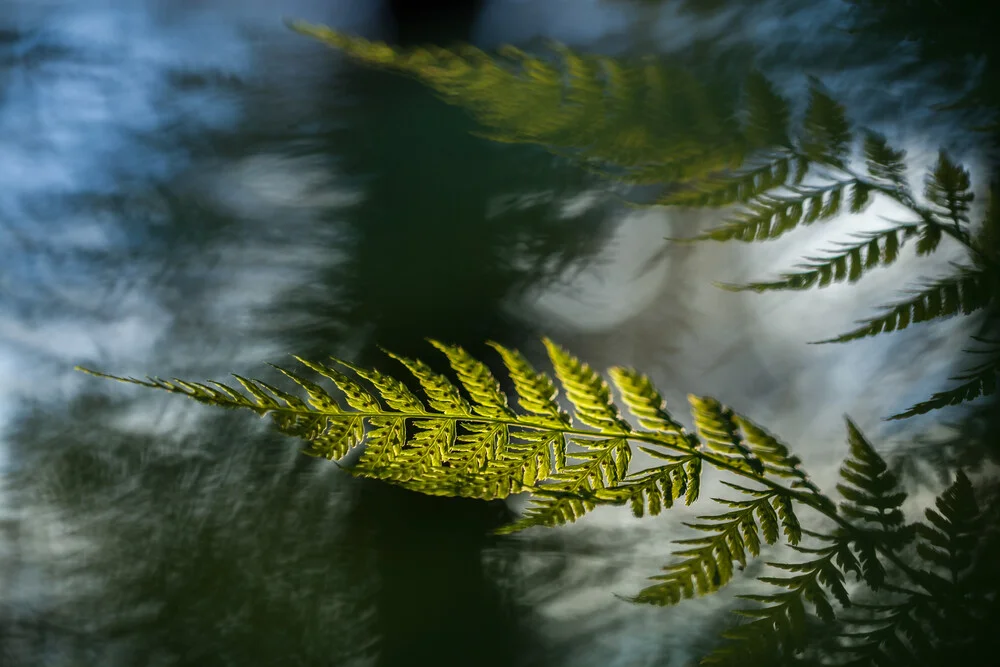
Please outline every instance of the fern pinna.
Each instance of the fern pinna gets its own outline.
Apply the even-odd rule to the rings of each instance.
[[[722,285],[733,291],[807,290],[844,282],[853,283],[875,269],[895,264],[905,243],[913,241],[918,257],[933,254],[945,236],[964,246],[968,258],[965,264],[954,264],[951,275],[913,287],[907,297],[882,308],[882,312],[859,323],[856,329],[819,342],[846,342],[906,328],[912,324],[955,315],[989,311],[994,318],[1000,278],[1000,253],[995,185],[985,216],[974,235],[970,229],[969,206],[974,199],[969,172],[942,150],[924,182],[923,202],[912,192],[905,176],[905,151],[894,149],[882,135],[867,130],[860,145],[866,168],[863,174],[849,167],[853,138],[844,107],[833,100],[814,80],[805,117],[796,139],[786,130],[784,144],[756,162],[704,182],[693,182],[671,203],[731,206],[738,210],[727,223],[690,240],[740,241],[747,242],[773,240],[798,227],[831,219],[843,212],[862,213],[876,195],[887,197],[911,212],[913,219],[894,223],[879,231],[855,235],[775,279],[743,285]],[[962,383],[891,417],[898,420],[995,393],[1000,362],[1000,345],[978,339],[988,359],[954,379]],[[750,126],[756,124],[755,114],[771,119],[788,119],[788,106],[760,76],[747,89]],[[788,164],[797,165],[793,176]]]
[[[900,330],[920,322],[990,310],[996,316],[996,295],[1000,286],[1000,222],[996,206],[997,186],[992,187],[990,206],[976,234],[971,229],[972,184],[969,172],[943,151],[924,181],[921,198],[912,190],[906,176],[905,151],[893,148],[883,136],[867,130],[857,142],[845,109],[814,78],[801,124],[793,129],[791,106],[759,71],[750,73],[742,90],[742,109],[721,103],[703,82],[686,69],[655,60],[637,61],[582,54],[555,43],[555,58],[542,58],[507,46],[496,57],[469,46],[453,49],[432,47],[404,50],[303,22],[291,22],[291,28],[340,51],[359,62],[412,76],[438,93],[446,102],[468,109],[494,141],[538,144],[558,155],[567,155],[601,174],[632,185],[657,185],[663,189],[655,205],[727,207],[726,223],[688,240],[757,242],[776,239],[797,228],[864,211],[876,196],[890,199],[911,212],[911,219],[839,242],[777,278],[724,288],[757,292],[822,288],[838,282],[854,283],[875,269],[895,264],[905,243],[912,242],[919,257],[934,254],[945,237],[964,246],[969,259],[946,277],[915,286],[906,297],[888,305],[851,331],[818,342],[840,343]],[[890,418],[902,419],[995,393],[1000,363],[1000,341],[978,341],[977,352],[985,355],[982,361],[953,379],[959,383]],[[854,156],[865,163],[863,171],[853,168]]]
[[[550,340],[544,341],[556,380],[536,370],[520,352],[492,343],[511,379],[520,410],[514,410],[488,366],[459,347],[431,341],[446,358],[458,382],[431,369],[425,362],[387,353],[414,378],[419,394],[393,375],[338,360],[325,363],[297,359],[319,378],[278,367],[301,391],[295,395],[265,382],[237,376],[235,385],[174,380],[121,378],[83,369],[86,373],[180,394],[209,405],[243,409],[271,416],[281,432],[306,440],[308,454],[338,460],[363,444],[363,453],[349,472],[428,494],[498,499],[527,491],[533,500],[523,517],[499,531],[507,533],[535,526],[555,526],[574,521],[599,505],[630,505],[635,516],[655,515],[679,502],[690,505],[699,499],[704,465],[742,480],[725,482],[731,497],[711,499],[724,509],[687,524],[697,536],[677,540],[676,560],[633,600],[663,606],[722,589],[734,576],[734,568],[761,554],[765,546],[784,542],[803,556],[803,561],[767,563],[785,575],[761,577],[776,593],[740,596],[758,605],[738,612],[750,620],[726,632],[727,642],[705,659],[705,664],[735,664],[751,655],[795,654],[806,646],[808,608],[827,623],[838,617],[834,604],[848,608],[853,602],[844,581],[852,573],[871,590],[889,591],[901,600],[879,605],[853,605],[864,613],[842,619],[845,629],[840,648],[856,664],[880,664],[885,654],[919,650],[914,628],[922,628],[919,641],[955,643],[950,606],[963,605],[962,617],[982,621],[980,612],[968,602],[980,521],[971,485],[962,474],[927,514],[929,525],[906,526],[900,508],[905,497],[892,473],[857,427],[848,421],[850,454],[841,471],[840,507],[814,484],[785,444],[763,428],[710,397],[690,396],[694,429],[690,432],[666,410],[664,400],[648,378],[632,369],[612,368],[608,376],[637,423],[626,421],[613,400],[611,387],[599,373]],[[796,514],[805,506],[833,522],[828,534],[804,529]],[[630,472],[633,444],[662,463]],[[913,542],[928,567],[909,566],[901,556]],[[573,412],[566,413],[557,401],[559,387]],[[855,626],[877,629],[852,633]]]

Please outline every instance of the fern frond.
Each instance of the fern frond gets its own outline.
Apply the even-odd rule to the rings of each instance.
[[[915,295],[910,298],[885,307],[881,315],[859,322],[861,326],[847,333],[817,343],[840,343],[907,328],[912,323],[918,323],[959,314],[967,314],[986,308],[992,303],[994,296],[989,289],[991,279],[983,271],[959,266],[958,271],[953,275],[934,281],[919,291],[910,291]]]
[[[866,160],[866,167],[869,175],[878,180],[902,188],[906,187],[905,175],[906,169],[905,163],[906,151],[893,149],[888,143],[884,136],[875,132],[867,131],[864,138],[863,150]]]
[[[971,193],[971,181],[969,172],[950,158],[945,151],[940,151],[938,160],[933,170],[925,179],[924,197],[936,208],[935,213],[951,221],[957,230],[961,230],[961,224],[969,221],[968,213],[975,194]]]
[[[714,399],[689,395],[695,427],[707,447],[716,452],[732,467],[760,475],[764,474],[764,464],[744,441],[734,412]]]
[[[807,614],[801,591],[791,590],[770,596],[758,596],[744,595],[739,597],[753,601],[761,602],[767,605],[759,608],[734,610],[736,614],[749,620],[722,633],[727,642],[702,659],[700,664],[721,666],[728,665],[736,666],[772,658],[784,649],[795,651],[804,645],[807,626]]]
[[[544,526],[551,527],[575,521],[594,508],[599,504],[599,491],[619,485],[626,475],[632,453],[626,437],[613,437],[594,440],[572,439],[573,443],[582,447],[583,451],[566,454],[567,458],[576,459],[581,462],[567,465],[549,478],[550,483],[534,491],[531,504],[519,520],[500,529],[498,534],[506,534],[532,527]]]
[[[820,220],[830,220],[839,213],[844,190],[857,184],[855,180],[842,180],[821,187],[795,188],[795,195],[775,195],[771,194],[758,196],[746,205],[745,209],[724,225],[711,229],[696,237],[680,240],[693,241],[711,240],[718,241],[736,240],[746,242],[774,240],[802,224],[808,225]]]
[[[640,426],[655,432],[666,434],[677,434],[677,444],[690,444],[689,438],[683,426],[673,418],[666,409],[666,402],[648,377],[631,368],[613,367],[609,370],[609,375],[620,393],[623,401],[637,419]]]
[[[790,112],[788,102],[778,94],[773,85],[760,71],[754,71],[748,76],[744,88],[745,107],[747,116],[744,132],[749,144],[754,147],[765,148],[790,145],[788,131]]]
[[[927,602],[918,598],[913,598],[891,605],[864,605],[870,612],[869,617],[846,617],[841,620],[848,630],[838,635],[844,640],[839,650],[851,660],[842,664],[860,666],[889,664],[930,665],[935,650],[919,617],[927,614]]]
[[[949,406],[953,406],[985,396],[994,395],[997,390],[997,377],[1000,372],[1000,354],[995,358],[951,379],[962,383],[946,390],[933,394],[929,400],[917,404],[902,412],[887,418],[891,420],[899,420],[922,414]]]
[[[457,415],[470,413],[470,407],[459,391],[445,376],[435,372],[422,361],[401,356],[390,352],[386,352],[389,356],[398,361],[413,375],[420,385],[427,398],[429,406],[434,410],[444,414]]]
[[[555,400],[558,391],[549,377],[536,371],[520,352],[508,349],[497,343],[487,343],[500,354],[514,384],[518,399],[518,404],[538,421],[551,426],[568,426],[571,418],[560,408]]]
[[[543,340],[557,377],[565,389],[567,399],[575,406],[575,416],[581,423],[595,428],[626,433],[630,431],[628,424],[621,420],[619,413],[612,402],[610,389],[605,381],[590,367],[547,338]]]
[[[697,458],[693,456],[668,456],[643,448],[639,448],[656,456],[672,461],[670,464],[644,470],[630,475],[622,482],[616,486],[599,491],[595,494],[598,499],[616,504],[629,504],[635,517],[640,518],[646,513],[656,517],[663,509],[670,509],[675,501],[684,497],[689,487],[689,476],[692,471],[690,464]],[[692,499],[689,495],[685,500],[689,505]]]
[[[929,508],[924,511],[929,524],[917,524],[917,535],[920,540],[917,545],[918,554],[929,563],[944,570],[952,582],[957,584],[961,575],[971,564],[981,529],[980,511],[972,485],[967,476],[960,470],[951,486],[934,501],[937,511]]]
[[[760,552],[761,540],[768,544],[774,544],[778,538],[778,525],[783,525],[790,542],[797,541],[798,523],[786,498],[772,491],[760,491],[729,485],[752,496],[750,500],[731,500],[716,498],[712,499],[732,509],[722,514],[698,517],[703,523],[685,523],[688,527],[712,534],[708,536],[674,541],[678,544],[691,546],[672,555],[684,557],[679,561],[663,568],[666,574],[654,576],[651,580],[660,582],[643,590],[632,599],[637,602],[659,605],[674,605],[684,599],[717,591],[732,579],[734,562],[745,568],[748,554],[756,558]]]
[[[917,553],[934,571],[922,571],[920,582],[932,595],[907,593],[903,600],[890,604],[860,605],[869,615],[842,619],[847,630],[840,635],[846,640],[842,648],[852,659],[852,664],[880,664],[887,659],[904,660],[909,664],[938,664],[939,656],[947,655],[950,648],[965,642],[967,633],[977,620],[976,581],[966,581],[984,526],[972,484],[963,472],[959,471],[952,485],[934,500],[937,510],[927,508],[925,515],[929,523],[916,524]]]
[[[817,80],[813,79],[810,88],[810,97],[804,120],[801,141],[802,152],[812,160],[825,162],[842,168],[850,149],[851,137],[850,124],[847,119],[845,108],[824,92]]]
[[[551,53],[541,58],[512,47],[503,47],[496,58],[470,46],[454,49],[432,47],[403,50],[306,23],[292,22],[291,29],[318,40],[363,64],[387,69],[415,78],[433,90],[447,103],[466,109],[484,129],[481,135],[495,142],[537,144],[557,155],[570,154],[592,170],[631,182],[668,182],[705,176],[726,166],[742,161],[746,148],[741,129],[690,72],[658,62],[623,60],[576,53],[562,45],[551,44]]]
[[[821,288],[844,281],[851,283],[857,282],[867,272],[879,266],[889,266],[899,258],[899,251],[906,239],[915,234],[917,229],[916,225],[905,225],[878,232],[854,236],[862,240],[857,243],[842,243],[837,250],[830,250],[827,257],[809,258],[810,262],[800,265],[801,271],[782,274],[780,280],[739,285],[726,284],[721,286],[730,291],[749,291],[760,292],[783,290],[804,290],[816,287]]]
[[[762,462],[765,472],[782,477],[794,479],[790,488],[804,490],[810,493],[816,501],[828,507],[832,505],[832,501],[828,499],[812,481],[801,466],[801,460],[790,453],[786,445],[781,442],[772,434],[746,417],[736,414],[733,419],[744,435],[744,440],[755,456]]]
[[[742,165],[739,169],[701,179],[679,183],[656,201],[656,205],[673,206],[721,207],[739,203],[746,203],[772,189],[786,184],[789,178],[791,162],[795,159],[791,154],[778,153],[768,158],[763,164],[749,165]]]
[[[502,418],[511,416],[506,397],[501,390],[499,384],[485,364],[471,356],[462,347],[446,345],[438,341],[431,340],[430,343],[445,354],[452,368],[473,401],[473,412],[489,417]]]
[[[897,479],[857,426],[848,417],[847,422],[850,455],[841,468],[840,475],[844,482],[837,484],[837,489],[846,500],[841,506],[841,510],[846,516],[874,525],[880,530],[886,532],[899,531],[903,526],[903,515],[900,509],[906,495],[899,487]]]

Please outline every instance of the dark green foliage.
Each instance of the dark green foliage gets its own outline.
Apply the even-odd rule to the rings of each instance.
[[[933,170],[925,179],[924,197],[935,207],[936,214],[951,221],[960,232],[962,224],[969,221],[968,212],[974,196],[970,190],[971,184],[969,172],[951,160],[947,153],[941,151],[937,162]]]
[[[902,188],[906,188],[906,180],[905,151],[893,149],[888,143],[885,137],[873,131],[868,131],[865,135],[863,149],[866,160],[867,173],[874,179]]]
[[[846,500],[840,506],[841,513],[847,518],[856,522],[868,533],[875,532],[878,536],[871,539],[894,549],[902,547],[910,538],[910,532],[905,526],[901,507],[907,495],[900,488],[897,479],[854,423],[847,419],[850,455],[839,472],[843,482],[837,485],[837,489]],[[872,579],[868,579],[870,585],[875,583]]]
[[[845,108],[823,91],[819,82],[814,79],[810,89],[810,98],[805,116],[801,145],[802,152],[811,160],[828,163],[838,167],[843,167],[848,156],[852,139],[850,127]]]

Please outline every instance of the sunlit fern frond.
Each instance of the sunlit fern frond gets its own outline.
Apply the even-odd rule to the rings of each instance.
[[[744,285],[721,284],[722,288],[732,291],[751,291],[758,292],[785,290],[803,290],[826,287],[834,283],[846,282],[851,283],[857,282],[868,272],[878,267],[890,266],[898,259],[900,249],[906,240],[917,233],[917,225],[904,225],[881,231],[855,235],[860,241],[852,243],[840,243],[838,248],[829,251],[826,257],[808,258],[808,262],[799,265],[799,271],[782,274],[779,280],[749,283]]]
[[[905,329],[913,323],[919,323],[960,314],[969,314],[988,307],[995,297],[990,288],[990,277],[981,271],[960,266],[955,274],[932,282],[922,289],[911,291],[912,297],[885,307],[881,315],[858,322],[861,326],[837,337],[817,342],[822,343],[840,343],[877,335],[883,333]]]
[[[599,504],[639,503],[653,514],[680,497],[691,503],[698,497],[702,459],[701,443],[666,412],[662,397],[646,376],[617,367],[610,374],[629,408],[656,437],[645,451],[671,464],[629,475],[632,429],[611,399],[611,388],[598,373],[547,338],[543,341],[558,382],[573,407],[572,416],[562,411],[556,400],[557,388],[552,379],[534,369],[521,353],[492,342],[507,370],[523,413],[516,414],[489,367],[460,347],[431,341],[449,362],[458,384],[420,360],[385,352],[411,374],[420,391],[419,397],[397,378],[379,370],[362,368],[335,358],[333,365],[296,358],[304,367],[331,383],[335,392],[296,371],[274,366],[305,393],[306,400],[265,382],[237,376],[234,386],[154,379],[140,380],[90,373],[179,394],[209,405],[247,409],[272,418],[280,431],[308,442],[307,454],[338,460],[363,443],[363,453],[350,470],[353,474],[394,483],[418,492],[491,499],[531,490],[534,501],[521,520],[503,529],[507,532],[533,526],[551,526],[575,520]],[[677,457],[652,448],[654,444],[678,451]]]
[[[551,44],[551,53],[539,57],[513,47],[503,47],[495,57],[471,46],[449,49],[430,47],[402,50],[307,23],[292,22],[290,28],[334,48],[361,63],[412,76],[436,92],[445,102],[464,108],[480,123],[484,137],[498,142],[537,144],[557,154],[570,154],[589,167],[631,182],[663,182],[699,177],[741,161],[748,147],[730,109],[721,108],[702,83],[687,70],[654,60],[617,60],[609,57],[581,54],[559,44]]]
[[[833,504],[812,481],[802,466],[799,458],[791,454],[787,446],[774,435],[744,416],[736,414],[734,420],[741,430],[746,444],[751,451],[761,462],[766,473],[792,479],[791,488],[806,490],[815,502],[829,507]]]
[[[656,516],[664,509],[671,509],[675,500],[682,499],[689,505],[697,500],[700,486],[701,461],[696,455],[678,456],[666,455],[661,452],[644,447],[639,448],[648,454],[669,461],[670,463],[631,474],[615,487],[602,490],[597,494],[601,499],[616,504],[629,504],[634,516],[640,518],[647,513],[652,516]]]
[[[783,527],[787,540],[793,544],[798,542],[801,530],[788,498],[772,490],[756,490],[723,482],[750,497],[744,500],[712,499],[730,509],[722,514],[699,516],[700,523],[684,523],[689,527],[709,534],[705,536],[674,541],[685,548],[672,554],[682,559],[663,568],[667,573],[650,578],[658,583],[644,589],[632,599],[637,602],[660,605],[674,605],[684,599],[717,591],[733,578],[734,563],[746,567],[748,553],[752,558],[759,555],[762,541],[767,544],[776,544],[779,534],[779,526]]]
[[[734,412],[714,399],[689,395],[695,427],[706,447],[716,452],[734,468],[763,475],[765,469],[764,464],[746,443]]]

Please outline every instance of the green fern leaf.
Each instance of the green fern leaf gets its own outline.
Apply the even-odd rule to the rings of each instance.
[[[971,565],[981,529],[980,511],[971,482],[962,471],[958,471],[955,482],[935,500],[937,511],[929,508],[924,511],[929,524],[917,524],[917,535],[920,540],[917,545],[918,554],[929,563],[946,571],[951,581],[957,584],[961,574]]]
[[[598,429],[616,431],[626,433],[630,431],[628,424],[621,420],[618,411],[612,403],[610,389],[605,381],[587,365],[547,338],[543,340],[557,376],[564,388],[567,398],[575,408],[575,416],[581,423]]]
[[[387,352],[389,356],[395,359],[405,366],[419,383],[425,394],[432,409],[447,414],[461,414],[471,412],[470,407],[456,387],[444,376],[433,371],[423,361],[411,359]]]
[[[825,287],[835,282],[856,282],[867,272],[879,266],[888,266],[895,262],[904,239],[915,232],[917,226],[904,226],[873,233],[854,235],[861,240],[856,243],[842,243],[837,250],[830,250],[828,257],[810,258],[809,262],[800,265],[800,271],[782,274],[780,280],[739,285],[723,284],[722,288],[732,291],[750,291],[759,292],[786,290],[802,290]]]
[[[656,201],[656,205],[671,206],[723,207],[738,203],[746,203],[772,189],[783,185],[788,181],[791,158],[788,154],[777,154],[762,164],[750,166],[743,165],[740,169],[696,180],[679,183]]]
[[[955,227],[960,229],[962,224],[969,221],[968,212],[975,195],[971,191],[971,181],[969,172],[950,159],[946,152],[940,150],[938,160],[933,170],[925,179],[924,197],[936,208],[935,213],[951,220]]]
[[[919,600],[909,600],[893,605],[869,605],[865,607],[873,612],[870,617],[847,617],[841,620],[849,630],[839,634],[844,640],[839,652],[850,657],[849,665],[886,665],[891,664],[928,665],[927,659],[934,655],[934,650],[927,638],[926,631],[916,619],[921,612]]]
[[[673,553],[683,559],[663,568],[666,574],[653,576],[651,580],[661,582],[640,591],[632,601],[663,606],[677,604],[683,599],[715,592],[728,583],[732,578],[734,561],[745,567],[747,553],[755,557],[759,555],[761,539],[770,545],[777,541],[778,516],[772,504],[776,494],[772,492],[750,490],[734,487],[752,493],[753,499],[736,501],[717,498],[712,500],[734,509],[718,515],[698,516],[702,523],[685,523],[688,527],[711,534],[707,536],[674,541],[680,545],[691,546]]]
[[[855,181],[839,181],[822,187],[808,188],[797,188],[793,196],[761,195],[748,203],[745,210],[737,215],[724,225],[711,229],[696,237],[680,240],[693,241],[709,240],[720,241],[736,240],[746,242],[773,240],[796,228],[800,224],[811,224],[819,220],[829,220],[839,213],[842,190]]]
[[[760,475],[764,474],[765,467],[763,463],[744,441],[735,415],[731,409],[722,405],[714,399],[689,395],[695,427],[707,447],[721,455],[728,464],[735,468]]]
[[[938,247],[942,238],[942,229],[936,224],[926,224],[920,227],[920,235],[916,245],[916,249],[918,256],[925,256],[933,253]]]
[[[807,616],[802,595],[797,589],[769,596],[741,595],[737,597],[767,605],[759,608],[734,610],[736,614],[749,620],[724,632],[723,637],[729,640],[703,659],[701,665],[730,665],[761,664],[783,651],[795,651],[804,645],[807,627]]]
[[[654,517],[664,509],[670,509],[675,501],[681,498],[686,491],[688,483],[686,465],[694,457],[671,457],[643,448],[639,448],[661,458],[672,460],[671,464],[648,469],[630,475],[621,483],[616,486],[604,489],[595,494],[600,500],[620,504],[629,503],[634,516],[640,518],[647,512]]]
[[[840,506],[842,514],[858,523],[858,529],[849,535],[841,531],[836,534],[842,539],[850,539],[859,554],[862,572],[866,582],[874,589],[878,589],[884,578],[884,570],[879,561],[876,552],[876,546],[898,549],[908,543],[912,536],[912,530],[904,524],[904,517],[901,508],[907,494],[902,491],[895,476],[855,424],[847,418],[850,455],[841,468],[840,475],[843,481],[836,487],[845,500]]]
[[[366,448],[358,464],[358,472],[363,475],[379,476],[388,481],[406,480],[411,478],[407,470],[400,471],[394,464],[400,455],[406,440],[406,420],[400,417],[376,417],[369,420],[370,429],[366,437]]]
[[[429,342],[443,352],[447,357],[450,364],[473,401],[473,412],[489,417],[502,418],[510,416],[506,398],[500,389],[500,385],[489,370],[487,366],[467,353],[463,348],[456,346],[450,346],[433,340]]]
[[[813,79],[810,89],[810,98],[804,121],[801,143],[802,152],[812,160],[821,161],[840,167],[844,167],[844,161],[848,154],[851,141],[850,125],[847,119],[844,107],[822,91],[819,82]]]
[[[868,130],[865,135],[863,150],[865,155],[868,174],[877,179],[899,187],[906,187],[905,175],[906,168],[905,161],[906,152],[902,150],[896,150],[889,146],[886,138],[882,135]]]
[[[679,444],[690,444],[686,431],[666,410],[666,402],[648,377],[632,369],[619,367],[614,367],[609,370],[609,375],[620,393],[624,402],[635,416],[641,426],[652,431],[665,434],[675,434],[679,437],[674,441]]]
[[[557,389],[550,379],[543,374],[537,372],[519,352],[510,350],[496,343],[491,342],[488,344],[499,352],[515,386],[519,405],[541,423],[554,426],[565,426],[570,424],[569,415],[560,409],[555,400]]]
[[[969,313],[984,309],[992,303],[993,295],[988,291],[989,277],[981,271],[959,266],[959,271],[954,275],[937,280],[919,291],[911,291],[915,296],[885,307],[881,315],[859,322],[861,326],[851,331],[831,339],[823,340],[816,343],[840,343],[907,328],[910,324],[948,317],[961,313]]]
[[[566,456],[582,461],[567,466],[550,477],[550,484],[535,490],[531,504],[521,519],[498,530],[498,534],[507,534],[532,527],[544,526],[551,527],[575,521],[598,505],[598,496],[595,492],[618,485],[624,478],[631,452],[627,439],[622,436],[595,440],[574,439],[574,443],[583,447],[584,451],[572,453]]]
[[[754,147],[767,148],[789,145],[788,130],[790,114],[788,102],[777,93],[773,85],[758,71],[754,71],[748,77],[744,87],[745,105],[747,116],[744,132],[749,144]]]
[[[962,383],[952,388],[935,394],[928,400],[917,404],[903,412],[888,418],[891,420],[899,420],[922,414],[949,406],[955,406],[981,397],[995,394],[997,390],[997,376],[1000,371],[1000,354],[996,359],[978,366],[951,379]]]
[[[290,28],[322,42],[367,65],[388,69],[415,78],[436,92],[446,102],[466,109],[486,129],[478,134],[496,142],[537,144],[557,155],[570,155],[594,171],[630,182],[671,182],[704,177],[730,164],[742,162],[745,148],[740,126],[728,117],[731,111],[720,104],[691,73],[662,63],[640,62],[577,54],[561,45],[551,44],[553,53],[539,58],[512,47],[502,47],[497,58],[469,46],[451,50],[433,47],[397,51],[385,44],[350,36],[322,27],[293,21]]]
[[[848,437],[850,448],[850,456],[839,471],[844,482],[837,485],[838,491],[849,501],[841,504],[842,511],[849,517],[875,524],[883,531],[897,531],[903,526],[903,516],[900,508],[907,494],[900,490],[895,476],[855,424],[847,418]]]
[[[341,360],[333,359],[339,364],[351,370],[374,386],[383,400],[391,409],[408,413],[425,413],[426,409],[422,402],[399,380],[376,370],[359,368]],[[346,396],[349,405],[362,412],[379,412],[379,405],[358,385],[344,375],[326,366],[302,361],[307,366],[332,381]]]
[[[832,501],[824,495],[801,467],[801,460],[790,453],[786,445],[781,442],[772,434],[746,417],[736,414],[733,419],[742,432],[746,444],[757,458],[762,462],[765,472],[782,477],[793,479],[791,488],[805,490],[819,503],[827,507],[832,506]]]
[[[853,214],[858,214],[864,211],[871,202],[871,186],[860,181],[853,184],[851,190],[851,195],[850,212]]]

